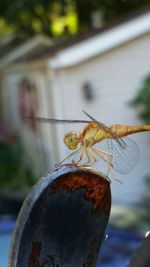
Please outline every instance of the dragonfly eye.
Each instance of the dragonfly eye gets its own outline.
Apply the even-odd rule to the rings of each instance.
[[[77,134],[78,133],[72,132],[70,132],[64,136],[64,142],[69,149],[74,150],[78,147],[79,142],[79,138]]]

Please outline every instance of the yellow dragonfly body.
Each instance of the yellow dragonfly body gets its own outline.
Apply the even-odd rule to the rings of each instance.
[[[79,142],[83,145],[87,147],[92,146],[106,139],[116,139],[124,137],[132,134],[146,131],[150,131],[150,125],[134,126],[129,126],[116,124],[111,126],[110,129],[109,127],[107,133],[106,130],[100,127],[97,123],[93,122],[92,122],[88,124],[80,134],[78,138]],[[70,148],[68,143],[68,146],[71,150],[71,146]],[[113,136],[112,134],[113,132]]]
[[[85,111],[83,112],[91,119],[90,121],[82,120],[60,120],[49,118],[37,118],[35,119],[41,122],[60,123],[85,123],[87,124],[84,128],[79,134],[75,131],[71,131],[64,136],[64,143],[70,150],[74,151],[62,161],[60,163],[64,162],[70,158],[75,158],[75,155],[79,155],[77,162],[81,162],[86,155],[87,163],[96,162],[97,158],[104,160],[108,164],[109,168],[113,168],[117,171],[123,174],[129,173],[136,165],[139,159],[139,149],[136,143],[131,139],[125,137],[132,134],[146,131],[150,131],[150,125],[132,126],[121,125],[115,124],[110,127],[108,127],[95,119]],[[107,141],[108,147],[106,151],[94,146],[103,141]],[[75,159],[72,160],[74,163]]]

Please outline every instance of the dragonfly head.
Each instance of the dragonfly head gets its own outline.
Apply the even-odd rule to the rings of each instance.
[[[79,137],[77,133],[73,131],[72,131],[68,133],[64,136],[64,142],[69,149],[72,150],[73,150],[77,149],[79,142]]]

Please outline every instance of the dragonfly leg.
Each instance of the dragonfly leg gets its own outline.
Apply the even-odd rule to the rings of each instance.
[[[107,175],[108,177],[110,170],[111,172],[113,167],[112,162],[112,157],[111,160],[107,162],[108,166]]]
[[[112,157],[113,157],[113,154],[110,153],[106,151],[102,150],[101,149],[96,147],[91,147],[95,149],[95,151],[96,151],[109,156]]]
[[[79,152],[80,148],[76,150],[63,159],[62,161],[57,164],[57,165],[61,164],[66,161],[66,160],[70,158],[74,155]],[[74,163],[74,161],[71,162]]]
[[[85,146],[84,150],[85,148],[85,152],[86,154],[88,159],[89,159],[88,163],[91,161],[90,158],[91,157],[95,163],[97,160],[96,158]]]
[[[85,152],[83,148],[81,154],[80,152],[80,156],[79,163],[83,158],[84,152]]]
[[[85,163],[88,164],[90,162],[90,158],[89,155],[88,155],[86,150],[85,147],[82,147],[82,152],[80,153],[80,157],[79,162],[82,161],[84,155],[85,153],[88,159],[89,160]]]
[[[113,167],[112,162],[112,157],[110,161],[106,160],[104,156],[101,154],[101,150],[97,148],[93,147],[91,147],[91,150],[99,157],[103,160],[105,161],[108,166],[107,177],[110,171]],[[110,155],[108,154],[113,155],[111,154],[109,153],[107,154],[107,152],[104,154],[108,155]]]
[[[104,156],[100,154],[100,152],[97,148],[93,147],[91,147],[91,149],[94,153],[108,164],[109,163],[105,158]]]
[[[83,145],[82,149],[82,153],[81,151],[79,162],[82,161],[84,154],[85,154],[87,158],[87,162],[85,162],[85,164],[92,163],[91,161],[91,157],[93,159],[93,163],[97,161],[97,160],[94,156],[87,148],[88,147],[84,147]]]
[[[93,147],[91,147],[92,151],[96,153],[95,154],[105,161],[107,163],[108,167],[107,175],[106,176],[108,177],[110,170],[111,172],[111,173],[113,176],[114,180],[115,180],[121,183],[122,184],[123,184],[122,181],[116,178],[114,173],[113,170],[112,157],[110,161],[108,161],[103,157],[104,156],[100,154],[100,152],[101,150],[97,148]]]

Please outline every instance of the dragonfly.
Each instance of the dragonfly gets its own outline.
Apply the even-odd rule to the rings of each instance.
[[[51,118],[29,117],[39,122],[52,123],[60,124],[61,123],[82,123],[87,125],[78,133],[75,131],[71,131],[64,135],[64,142],[68,149],[74,151],[59,163],[61,164],[68,159],[72,158],[72,162],[76,162],[76,163],[82,162],[85,155],[88,163],[96,162],[98,158],[104,161],[108,166],[108,170],[113,169],[118,172],[122,174],[127,174],[131,172],[137,164],[139,160],[140,156],[140,151],[138,146],[135,141],[126,136],[133,134],[146,131],[150,131],[150,125],[146,125],[134,126],[115,124],[109,127],[97,120],[85,111],[82,112],[88,117],[88,120],[75,120],[57,119]],[[107,151],[95,146],[103,141],[107,141]],[[79,155],[77,162],[73,158],[75,158],[75,155]]]

